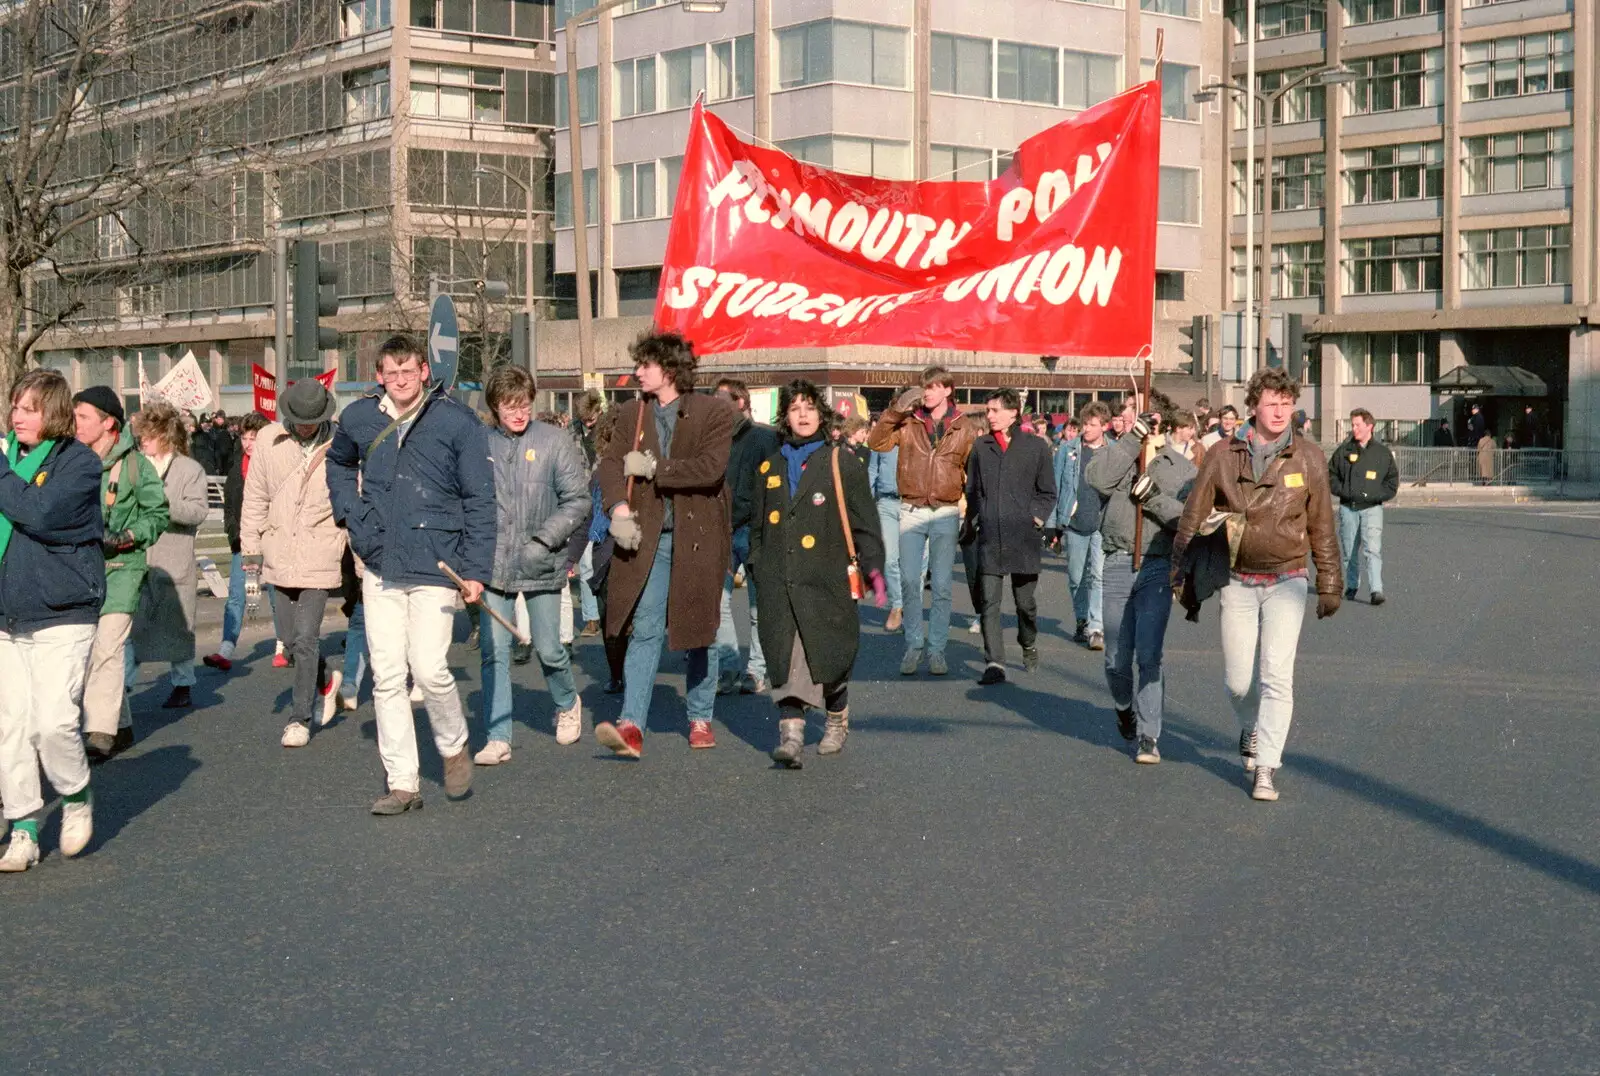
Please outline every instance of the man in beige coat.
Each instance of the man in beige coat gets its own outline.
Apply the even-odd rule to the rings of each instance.
[[[288,749],[308,744],[313,716],[321,726],[332,720],[342,673],[333,667],[325,671],[320,652],[320,631],[330,591],[339,590],[346,534],[334,520],[326,478],[326,459],[337,401],[320,383],[308,377],[292,384],[279,401],[280,422],[269,425],[259,433],[245,487],[240,520],[241,551],[247,573],[256,573],[276,589],[279,628],[287,651],[293,655],[295,672],[291,721],[285,726],[280,743]]]

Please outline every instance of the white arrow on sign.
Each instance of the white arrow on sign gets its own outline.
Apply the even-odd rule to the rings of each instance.
[[[430,347],[437,353],[457,351],[457,336],[444,334],[440,325],[434,324],[430,341]]]

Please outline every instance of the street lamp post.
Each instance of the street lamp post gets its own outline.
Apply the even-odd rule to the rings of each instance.
[[[579,358],[580,376],[585,389],[594,367],[594,347],[589,275],[586,208],[583,187],[583,158],[579,109],[577,34],[579,25],[632,0],[605,0],[593,7],[574,14],[565,23],[566,86],[571,174],[571,203],[574,232],[574,263],[578,312]],[[719,13],[726,7],[726,0],[681,0],[682,9],[694,13]],[[597,183],[606,181],[606,177],[597,177]],[[597,70],[597,79],[605,74]]]
[[[1198,102],[1209,102],[1221,91],[1245,97],[1253,107],[1259,106],[1263,112],[1263,175],[1260,270],[1261,276],[1260,300],[1251,370],[1266,363],[1268,355],[1272,283],[1273,141],[1275,108],[1288,92],[1315,79],[1320,86],[1336,85],[1355,81],[1359,76],[1338,64],[1306,71],[1268,94],[1230,82],[1214,81],[1202,87],[1193,97]],[[1251,316],[1250,289],[1253,254],[1247,237],[1246,264],[1246,324]],[[1254,177],[1247,163],[1246,187],[1247,199],[1247,229],[1253,222]],[[1248,116],[1247,121],[1253,146],[1254,116]]]
[[[525,246],[525,308],[531,333],[535,315],[534,272],[535,263],[534,252],[537,239],[533,186],[508,171],[494,166],[481,165],[474,170],[475,175],[498,175],[520,187],[525,195],[525,207],[527,236]]]

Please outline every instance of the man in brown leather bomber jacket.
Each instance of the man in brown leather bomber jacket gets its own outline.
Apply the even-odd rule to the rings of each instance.
[[[1246,403],[1255,412],[1246,437],[1222,442],[1208,452],[1188,500],[1173,544],[1174,590],[1181,590],[1185,550],[1214,512],[1233,515],[1219,530],[1236,546],[1228,584],[1221,589],[1221,630],[1226,687],[1240,725],[1240,751],[1246,771],[1254,771],[1252,797],[1269,802],[1279,798],[1273,775],[1280,766],[1293,711],[1293,670],[1309,586],[1309,561],[1315,561],[1318,619],[1333,615],[1341,603],[1342,583],[1339,550],[1324,454],[1318,446],[1295,433],[1290,425],[1301,386],[1279,367],[1254,373],[1248,385]]]
[[[946,675],[948,667],[944,653],[949,633],[953,570],[959,526],[959,505],[965,486],[967,458],[975,441],[987,431],[982,418],[964,418],[953,404],[954,377],[943,367],[931,367],[923,372],[921,387],[908,389],[885,410],[868,437],[868,446],[879,453],[899,448],[897,475],[902,506],[900,517],[900,558],[906,651],[901,666],[901,675],[915,675],[926,643],[929,671],[934,675]],[[921,590],[925,549],[934,597],[925,629],[923,624]]]

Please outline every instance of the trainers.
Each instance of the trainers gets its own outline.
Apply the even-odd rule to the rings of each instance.
[[[988,663],[978,681],[980,686],[989,686],[1005,682],[1006,674],[1003,666],[995,663]]]
[[[904,655],[900,667],[900,674],[904,676],[914,676],[917,672],[921,661],[922,653],[920,649],[907,651]]]
[[[719,675],[716,694],[720,696],[732,695],[739,692],[742,678],[740,674],[730,671]]]
[[[297,721],[292,721],[284,727],[280,742],[284,748],[297,748],[305,746],[309,743],[310,735],[308,726],[304,723]]]
[[[981,634],[982,629],[980,617],[973,617],[967,629],[968,633],[973,634]]]
[[[1344,591],[1344,600],[1349,601],[1353,601],[1357,595],[1357,590],[1353,588],[1349,588]]]
[[[941,676],[947,675],[949,670],[946,658],[943,652],[934,652],[929,655],[928,662],[930,675]]]
[[[85,750],[88,761],[92,765],[107,761],[117,753],[116,738],[111,734],[96,732],[86,735]]]
[[[419,793],[399,790],[391,790],[373,804],[370,812],[374,815],[384,816],[399,815],[411,810],[420,810],[424,805],[423,800]]]
[[[1267,767],[1257,767],[1254,772],[1253,786],[1251,795],[1254,800],[1270,802],[1279,800],[1279,793],[1275,786],[1273,777],[1274,769]]]
[[[1370,604],[1373,606],[1380,606],[1384,604],[1386,599],[1382,592],[1373,592],[1370,597]]]
[[[1077,620],[1072,641],[1081,645],[1086,645],[1088,640],[1087,633],[1087,620]]]
[[[273,668],[284,668],[292,666],[293,660],[291,656],[286,653],[283,643],[280,641],[275,644],[275,652],[271,663]]]
[[[642,730],[632,722],[624,720],[617,723],[602,722],[595,725],[594,734],[597,741],[621,758],[638,759],[642,753]]]
[[[413,683],[409,690],[409,699],[412,704],[421,704],[426,700],[423,691],[420,686]]]
[[[214,653],[204,657],[202,660],[205,666],[225,672],[231,671],[232,665],[231,660],[219,653]]]
[[[533,647],[531,642],[526,644],[518,643],[512,643],[512,663],[519,666],[528,664],[533,656]]]
[[[1133,760],[1140,764],[1158,764],[1161,760],[1156,741],[1152,738],[1147,736],[1139,736]]]
[[[1125,741],[1133,742],[1137,734],[1137,722],[1134,710],[1130,708],[1125,710],[1121,709],[1116,710],[1116,720],[1119,733]]]
[[[464,745],[461,750],[450,756],[444,757],[444,786],[447,797],[453,799],[461,799],[470,792],[473,771],[471,758]]]
[[[1099,631],[1089,632],[1087,645],[1089,650],[1094,651],[1102,651],[1105,649],[1103,633]]]
[[[354,694],[345,694],[341,692],[338,697],[338,705],[343,711],[350,712],[357,710],[359,705],[358,697]]]
[[[580,632],[581,637],[594,637],[599,635],[601,630],[598,620],[587,620],[584,624]]]
[[[1243,761],[1243,765],[1246,772],[1252,771],[1256,768],[1257,734],[1255,728],[1241,732],[1239,743],[1239,753]]]
[[[328,679],[321,692],[321,704],[319,725],[325,727],[331,723],[339,706],[339,689],[342,684],[342,670],[329,670]]]
[[[556,727],[555,738],[558,745],[570,745],[580,741],[582,728],[582,710],[581,699],[576,699],[570,709],[556,712]]]
[[[691,749],[707,749],[714,748],[716,744],[710,720],[691,720],[689,724],[688,742]]]
[[[770,690],[770,684],[766,678],[752,675],[747,673],[740,682],[739,689],[739,694],[764,694]]]
[[[480,766],[495,766],[509,761],[511,757],[510,745],[504,741],[490,740],[482,749],[473,756],[473,764]]]
[[[0,872],[24,872],[38,863],[40,857],[37,844],[33,837],[25,831],[13,828],[4,855],[0,857]]]
[[[167,699],[162,704],[163,709],[184,709],[192,706],[191,689],[187,686],[178,686],[173,688]]]
[[[63,808],[60,838],[60,851],[64,857],[74,857],[82,853],[89,843],[93,833],[92,797],[82,802],[65,802]]]
[[[622,694],[625,690],[625,684],[623,680],[618,678],[608,679],[603,692],[608,695],[615,695]]]
[[[886,633],[894,634],[903,632],[903,609],[896,608],[891,610],[885,622],[884,629]]]
[[[1024,647],[1023,652],[1024,668],[1026,672],[1032,673],[1038,670],[1040,661],[1037,647]]]

